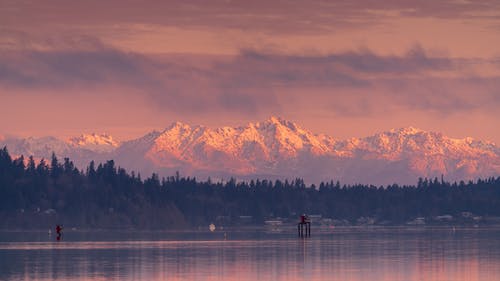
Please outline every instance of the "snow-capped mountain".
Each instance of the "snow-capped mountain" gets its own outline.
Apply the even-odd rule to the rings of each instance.
[[[251,123],[244,127],[233,128],[227,127],[212,129],[201,126],[191,126],[177,122],[173,124],[162,132],[154,141],[146,156],[159,166],[168,167],[180,161],[188,164],[196,169],[211,170],[222,170],[237,174],[246,174],[273,167],[287,161],[294,160],[303,154],[320,156],[329,152],[329,145],[334,140],[325,136],[321,137],[316,136],[302,129],[293,123],[273,117],[266,121],[255,124]]]
[[[77,137],[70,138],[68,141],[69,144],[76,148],[80,148],[98,152],[110,152],[118,147],[119,143],[113,139],[113,137],[106,134],[97,134],[94,133],[90,134],[83,134]]]
[[[380,166],[372,168],[379,173],[371,176],[375,178],[393,178],[398,181],[405,182],[412,178],[421,177],[438,177],[443,174],[447,179],[454,180],[468,179],[480,177],[495,176],[500,174],[500,154],[494,143],[478,141],[471,138],[459,139],[450,138],[435,132],[428,132],[414,128],[408,127],[381,133],[368,137],[354,140],[355,144],[353,147],[349,142],[342,142],[336,147],[348,155],[359,164],[373,160],[385,162]],[[357,169],[350,169],[351,173]],[[350,177],[354,179],[355,173]]]
[[[149,143],[149,147],[143,158],[152,166],[171,172],[177,169],[188,174],[206,176],[216,174],[229,176],[233,175],[242,177],[256,175],[278,178],[303,177],[312,181],[338,179],[344,182],[385,183],[399,182],[412,183],[420,176],[427,177],[438,177],[442,175],[451,180],[466,179],[500,174],[500,157],[494,144],[468,139],[452,139],[435,132],[428,132],[410,127],[377,134],[366,138],[354,138],[347,140],[337,140],[329,136],[313,134],[294,123],[274,117],[265,121],[236,128],[227,127],[212,129],[201,126],[191,126],[177,122],[168,127]]]
[[[35,138],[36,137],[21,138],[10,136],[0,139],[0,147],[6,146],[12,156],[16,157],[21,155],[28,156],[33,156],[36,160],[45,159],[50,159],[53,153],[60,158],[68,157],[80,168],[86,167],[90,161],[94,160],[100,162],[110,158],[110,153],[117,147],[118,143],[113,141],[112,137],[105,135],[101,136],[94,134],[89,135],[82,135],[79,137],[71,138],[66,141],[50,136]]]
[[[87,163],[92,159],[99,161],[113,158],[119,166],[146,174],[156,172],[166,176],[178,171],[182,174],[200,177],[227,178],[232,176],[243,179],[259,177],[274,178],[290,178],[300,177],[312,182],[316,182],[333,179],[348,183],[371,183],[375,184],[404,183],[415,183],[418,177],[439,177],[443,174],[446,180],[458,180],[500,175],[500,150],[494,143],[475,140],[471,138],[459,139],[450,138],[438,133],[425,131],[411,127],[388,131],[364,138],[353,138],[346,140],[339,140],[323,134],[313,134],[294,123],[273,116],[265,121],[238,127],[224,127],[214,129],[202,126],[192,126],[178,122],[172,124],[162,131],[154,131],[138,139],[117,143],[112,137],[105,135],[83,135],[65,142],[54,138],[33,138],[12,140],[8,138],[0,141],[0,145],[5,145],[16,154],[50,154],[53,150],[57,155],[70,156],[77,163]]]
[[[57,155],[62,155],[66,154],[70,151],[71,147],[69,144],[57,138],[48,136],[46,137],[35,138],[35,137],[22,138],[12,137],[9,136],[0,141],[0,146],[7,146],[8,150],[14,155],[23,155],[28,156],[28,155],[40,158],[46,158],[50,156],[53,152]]]

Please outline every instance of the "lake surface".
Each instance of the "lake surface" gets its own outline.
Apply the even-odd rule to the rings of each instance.
[[[295,228],[283,229],[277,232],[264,229],[243,231],[231,230],[208,232],[152,232],[66,231],[62,241],[56,243],[54,235],[50,236],[45,232],[0,232],[0,280],[250,280],[336,280],[349,281],[368,280],[441,281],[500,280],[500,228],[390,228],[339,228],[320,231],[314,229],[311,238],[297,238]]]

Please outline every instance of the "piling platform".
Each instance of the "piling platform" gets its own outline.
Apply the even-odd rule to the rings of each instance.
[[[298,234],[299,237],[310,237],[311,235],[311,222],[307,221],[303,221],[305,222],[300,222],[297,224]]]

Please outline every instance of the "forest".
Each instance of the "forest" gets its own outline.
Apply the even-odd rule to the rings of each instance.
[[[372,224],[401,225],[417,220],[429,223],[445,223],[452,219],[454,223],[471,223],[476,224],[497,222],[500,215],[500,177],[450,183],[440,179],[417,178],[415,185],[395,185],[384,186],[362,185],[343,185],[337,181],[323,182],[318,185],[306,185],[302,179],[268,181],[264,178],[247,181],[239,181],[232,179],[225,181],[199,180],[193,177],[184,177],[177,174],[161,179],[156,173],[144,178],[137,174],[116,166],[113,160],[98,164],[91,162],[85,170],[80,170],[67,158],[60,160],[54,155],[48,160],[35,161],[32,156],[25,160],[23,156],[13,159],[5,146],[0,152],[0,229],[32,229],[49,227],[55,224],[81,228],[182,229],[203,226],[213,223],[228,225],[263,225],[266,220],[280,219],[286,222],[295,222],[300,214],[313,214],[331,223],[351,225]]]

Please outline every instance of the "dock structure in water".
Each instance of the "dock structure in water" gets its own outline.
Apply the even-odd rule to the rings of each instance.
[[[304,214],[305,215],[301,215],[300,220],[301,221],[297,224],[298,234],[299,237],[310,237],[311,235],[311,223],[308,217]]]

